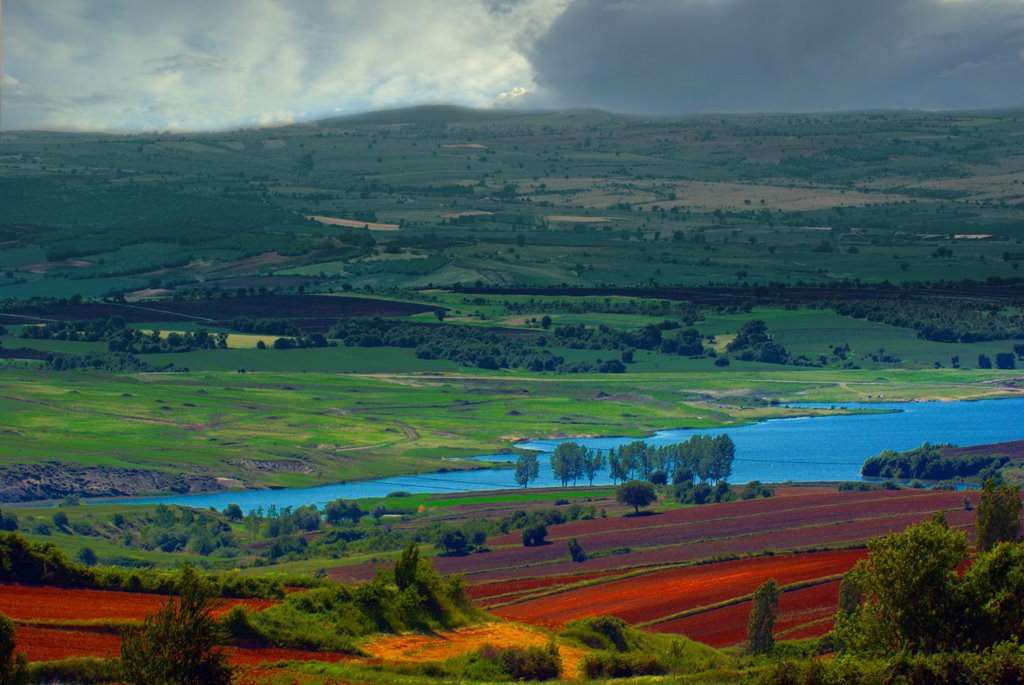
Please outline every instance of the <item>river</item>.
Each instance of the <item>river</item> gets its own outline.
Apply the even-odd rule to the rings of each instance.
[[[924,442],[969,445],[1024,439],[1024,398],[962,402],[924,402],[795,406],[885,410],[877,413],[774,419],[744,426],[715,429],[684,429],[660,431],[646,441],[658,445],[684,441],[695,435],[728,434],[736,445],[736,456],[730,481],[738,484],[757,479],[765,483],[859,480],[862,462],[888,449],[899,451],[910,449]],[[337,484],[320,487],[139,498],[122,501],[142,504],[160,502],[222,509],[230,503],[238,503],[243,510],[315,504],[321,507],[330,500],[380,497],[395,491],[422,492],[466,492],[516,487],[511,470],[476,470],[443,472]],[[547,458],[559,440],[535,440],[516,445],[540,452],[541,475],[530,487],[559,485],[552,475]],[[636,439],[616,437],[576,439],[589,447],[607,449]],[[515,461],[515,454],[474,457],[492,461]],[[595,480],[595,485],[611,483],[607,471]]]

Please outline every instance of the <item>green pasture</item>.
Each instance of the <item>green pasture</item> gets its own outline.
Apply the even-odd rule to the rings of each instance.
[[[200,372],[151,374],[52,373],[40,370],[8,368],[0,378],[0,413],[5,419],[0,448],[10,463],[45,461],[77,465],[153,469],[173,474],[188,473],[229,477],[246,486],[305,486],[355,479],[370,479],[447,468],[471,468],[479,465],[441,459],[497,452],[522,439],[598,435],[645,436],[659,429],[731,425],[806,412],[770,405],[770,400],[837,402],[877,400],[996,397],[1008,392],[993,382],[1001,373],[949,369],[844,371],[779,367],[772,370],[731,368],[726,370],[569,377],[490,373],[391,373],[377,374]]]

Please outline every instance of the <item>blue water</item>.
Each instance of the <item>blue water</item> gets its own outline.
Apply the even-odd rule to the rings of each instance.
[[[887,450],[908,450],[924,442],[969,445],[1024,439],[1024,398],[970,402],[894,403],[797,406],[883,410],[887,412],[836,416],[776,419],[745,426],[711,430],[689,429],[660,431],[646,441],[658,445],[682,442],[694,435],[728,434],[737,447],[730,482],[743,483],[753,480],[768,482],[847,481],[860,479],[860,467],[866,459]],[[330,500],[380,497],[399,490],[411,492],[466,492],[516,487],[511,469],[434,473],[310,488],[233,492],[208,495],[187,495],[127,500],[136,503],[161,502],[222,509],[230,503],[238,503],[243,510],[315,504],[321,507]],[[560,485],[552,476],[547,457],[561,440],[540,440],[521,443],[517,447],[540,451],[541,474],[531,487]],[[620,438],[575,439],[589,447],[607,449],[636,439]],[[517,455],[489,455],[476,458],[491,461],[515,461]],[[612,482],[605,471],[593,484],[607,484]]]

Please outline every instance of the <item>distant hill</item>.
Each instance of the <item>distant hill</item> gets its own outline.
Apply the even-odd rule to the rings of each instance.
[[[441,124],[492,121],[522,116],[524,112],[515,110],[493,109],[479,109],[450,105],[424,105],[347,115],[320,120],[312,125],[415,124]]]

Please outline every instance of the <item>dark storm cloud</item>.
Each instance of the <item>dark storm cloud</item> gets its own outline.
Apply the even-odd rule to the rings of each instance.
[[[533,66],[537,85],[553,103],[644,113],[700,111],[801,110],[881,108],[976,108],[1024,104],[1024,2],[1018,0],[585,0],[575,0],[550,28],[524,51]]]

